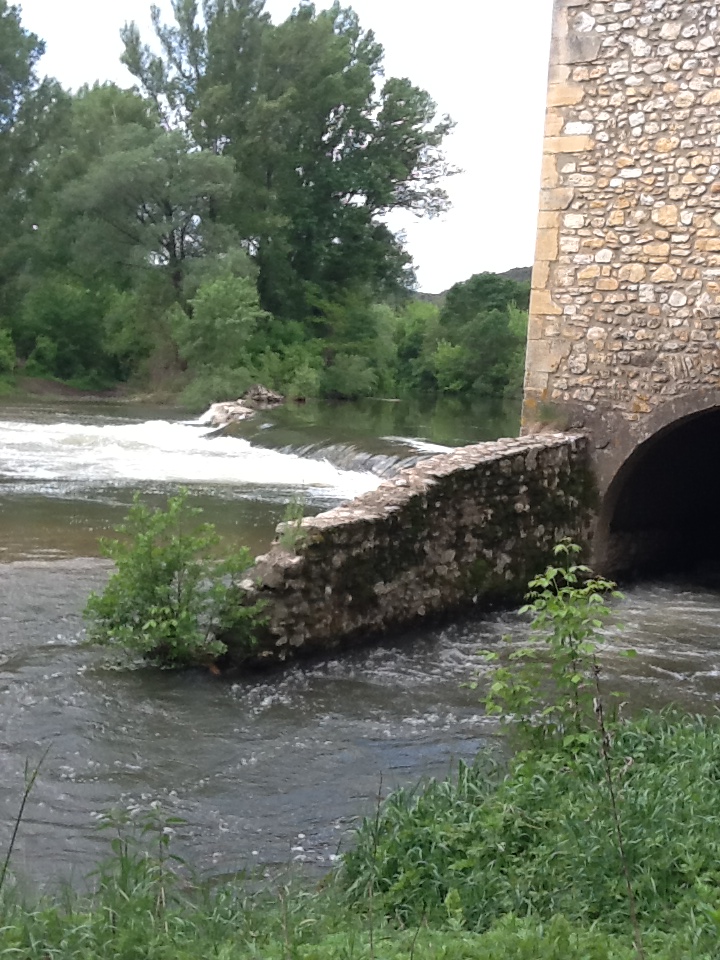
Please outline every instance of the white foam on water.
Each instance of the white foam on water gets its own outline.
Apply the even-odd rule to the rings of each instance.
[[[386,436],[381,439],[391,442],[403,444],[419,452],[428,453],[444,453],[451,452],[456,448],[446,446],[415,438],[411,438],[395,436]]]
[[[145,482],[198,483],[225,486],[272,486],[310,488],[322,495],[347,499],[376,488],[381,480],[371,473],[341,470],[326,461],[306,459],[296,455],[256,447],[246,440],[234,437],[207,437],[197,426],[186,423],[153,420],[140,423],[114,423],[94,424],[66,422],[46,424],[21,421],[0,421],[0,477],[38,481],[67,482],[84,486]]]

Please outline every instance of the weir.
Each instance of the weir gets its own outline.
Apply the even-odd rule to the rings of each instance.
[[[586,538],[591,517],[592,481],[587,464],[587,442],[583,436],[558,434],[477,444],[426,459],[345,506],[293,524],[279,525],[280,535],[270,552],[258,559],[245,584],[251,600],[264,600],[269,627],[261,655],[282,658],[297,650],[327,649],[355,637],[384,633],[423,618],[465,608],[515,602],[523,597],[528,580],[551,559],[554,545],[565,536],[581,542]]]

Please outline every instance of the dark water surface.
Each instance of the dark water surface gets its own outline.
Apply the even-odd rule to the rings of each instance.
[[[254,865],[284,865],[295,860],[322,869],[329,865],[354,818],[371,810],[378,790],[448,771],[454,761],[498,742],[495,726],[481,716],[474,693],[462,684],[478,669],[477,648],[500,645],[507,650],[525,635],[526,625],[513,615],[495,615],[400,635],[386,642],[244,678],[219,679],[202,672],[178,675],[145,669],[119,669],[107,653],[82,646],[81,611],[89,591],[103,585],[110,568],[98,556],[96,538],[121,517],[136,487],[158,498],[185,483],[227,536],[265,547],[289,497],[300,497],[315,511],[377,484],[382,473],[433,448],[515,431],[479,411],[441,413],[391,404],[348,407],[289,408],[246,425],[246,432],[209,452],[198,430],[163,411],[101,407],[0,410],[0,608],[0,850],[5,848],[22,790],[24,765],[49,749],[28,809],[15,862],[16,870],[40,881],[84,876],[107,850],[108,837],[95,829],[99,815],[116,805],[141,813],[155,805],[187,822],[178,831],[178,851],[202,872],[228,873]],[[720,688],[719,641],[720,593],[668,583],[633,588],[617,610],[626,630],[612,630],[604,660],[614,684],[627,692],[634,709],[677,701],[691,709],[712,710]],[[639,651],[632,661],[619,656],[626,644]]]

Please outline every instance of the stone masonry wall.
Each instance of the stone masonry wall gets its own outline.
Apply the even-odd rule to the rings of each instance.
[[[582,542],[587,529],[592,488],[586,461],[587,442],[583,436],[550,435],[477,444],[424,460],[351,503],[303,521],[293,529],[298,543],[289,549],[277,541],[267,555],[259,557],[245,584],[252,598],[265,600],[268,629],[261,655],[282,659],[297,650],[327,649],[351,637],[381,633],[429,615],[445,613],[475,603],[498,603],[521,599],[529,579],[549,562],[554,544],[565,535]]]
[[[681,416],[717,405],[720,361],[720,7],[717,0],[556,0],[555,5],[536,260],[534,269],[523,422],[528,433],[544,420],[590,429],[596,444],[595,465],[601,491],[624,458],[638,443]]]

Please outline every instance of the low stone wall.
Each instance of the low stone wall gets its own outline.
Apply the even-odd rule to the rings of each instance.
[[[265,601],[268,624],[261,655],[283,659],[296,650],[329,649],[350,638],[386,632],[430,615],[444,614],[473,604],[512,603],[523,596],[528,579],[547,565],[555,542],[566,536],[582,542],[587,533],[592,494],[585,437],[555,434],[482,443],[429,458],[347,505],[302,521],[281,539],[297,541],[292,549],[275,542],[269,553],[258,558],[246,582],[252,598]]]

